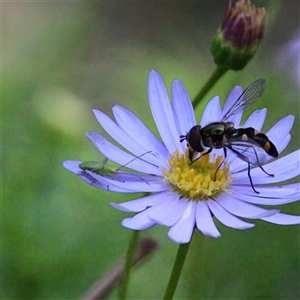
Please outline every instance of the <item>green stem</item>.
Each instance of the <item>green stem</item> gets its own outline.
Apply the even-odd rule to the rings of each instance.
[[[214,85],[229,69],[226,67],[217,66],[217,67],[208,80],[201,90],[199,92],[193,101],[193,107],[196,108],[196,107],[206,94]]]
[[[130,275],[131,268],[133,264],[133,261],[137,244],[140,231],[133,231],[133,232],[129,245],[126,255],[124,274],[121,281],[120,288],[119,296],[119,300],[125,300],[126,298],[128,286]]]
[[[183,244],[179,245],[179,246],[175,260],[171,274],[170,278],[169,279],[168,285],[166,289],[165,294],[163,298],[165,300],[169,300],[173,299],[174,294],[177,286],[186,257],[189,249],[190,243],[186,243],[188,244]]]

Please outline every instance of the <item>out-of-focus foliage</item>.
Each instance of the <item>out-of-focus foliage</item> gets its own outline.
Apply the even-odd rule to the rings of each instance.
[[[90,187],[60,166],[65,159],[77,159],[102,161],[102,157],[82,134],[89,131],[103,132],[93,117],[91,109],[97,108],[109,114],[111,106],[118,104],[125,106],[142,118],[149,127],[155,131],[147,103],[147,77],[150,69],[155,68],[162,74],[168,86],[173,78],[181,78],[193,98],[214,68],[209,52],[210,43],[220,23],[226,7],[226,1],[172,2],[2,2],[2,97],[3,150],[2,171],[2,265],[3,284],[2,299],[77,299],[125,253],[131,231],[120,227],[120,221],[127,214],[116,211],[108,205],[108,201],[125,201],[138,196],[113,194]],[[177,299],[299,299],[299,226],[282,227],[257,221],[256,229],[238,231],[219,226],[224,236],[216,241],[196,233],[176,295]],[[299,148],[299,78],[295,80],[294,70],[299,67],[299,57],[288,59],[286,51],[279,52],[299,28],[299,1],[284,1],[280,9],[268,1],[256,1],[268,10],[270,23],[267,27],[266,37],[256,56],[246,68],[238,73],[230,72],[207,95],[206,100],[218,93],[224,99],[234,85],[246,86],[259,77],[267,78],[267,91],[252,109],[268,106],[266,130],[280,118],[288,114],[296,115],[292,141],[285,154]],[[161,245],[159,251],[133,273],[129,295],[131,299],[154,299],[161,298],[169,276],[177,247],[166,236],[167,228],[157,227],[142,233],[156,237]],[[299,214],[298,203],[282,207],[285,213]],[[280,61],[296,61],[296,63],[283,65]],[[117,297],[115,292],[110,295],[111,299]],[[200,106],[196,118],[200,120]]]

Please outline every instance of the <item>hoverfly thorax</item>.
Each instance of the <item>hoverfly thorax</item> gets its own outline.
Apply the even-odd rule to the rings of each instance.
[[[202,128],[201,132],[204,146],[207,147],[216,149],[220,149],[224,147],[224,141],[226,140],[227,134],[231,136],[235,133],[236,129],[234,128],[234,124],[231,122],[215,122],[207,125]]]
[[[225,127],[224,123],[220,122],[214,122],[203,127],[201,133],[203,137],[203,142],[206,147],[218,149],[219,148],[223,148],[223,142],[222,144],[225,128]]]

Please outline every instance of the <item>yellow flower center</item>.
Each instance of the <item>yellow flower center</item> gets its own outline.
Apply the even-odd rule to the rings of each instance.
[[[187,147],[185,155],[180,153],[177,149],[169,160],[170,168],[169,170],[163,169],[165,180],[169,181],[173,186],[175,191],[176,191],[181,195],[195,201],[210,199],[215,197],[223,191],[228,191],[226,188],[232,180],[230,176],[229,165],[226,161],[220,166],[223,160],[223,156],[216,156],[208,154],[202,156],[191,164],[189,160],[189,150]]]

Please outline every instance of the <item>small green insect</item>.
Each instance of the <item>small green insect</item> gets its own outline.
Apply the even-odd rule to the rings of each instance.
[[[107,166],[108,158],[103,158],[105,159],[101,162],[89,161],[83,162],[78,166],[84,171],[90,171],[100,175],[114,175],[119,170],[117,169],[113,169]]]
[[[108,158],[105,157],[102,162],[89,161],[83,162],[78,166],[84,171],[88,170],[89,171],[93,172],[100,175],[113,175],[117,173],[120,169],[126,166],[133,161],[140,158],[145,155],[153,151],[148,151],[134,158],[122,166],[117,169],[113,169],[107,166]]]
[[[125,164],[116,169],[110,168],[112,167],[107,166],[108,158],[105,157],[102,162],[89,161],[83,162],[79,165],[80,169],[84,171],[90,171],[99,175],[103,175],[112,176],[116,175],[119,170],[125,167],[133,161],[137,159],[138,159],[144,155],[149,153],[153,151],[148,151],[134,158]],[[90,184],[93,185],[96,181],[95,179],[95,181]],[[109,186],[107,186],[107,190],[109,190]],[[140,177],[143,181],[145,181],[144,179]]]
[[[83,162],[78,166],[84,171],[90,171],[100,175],[108,175],[112,176],[116,174],[118,170],[119,169],[113,169],[107,166],[108,158],[105,157],[102,162],[89,161]],[[92,183],[91,181],[91,185],[94,185],[96,181],[96,179],[93,179]],[[107,191],[109,191],[109,185],[107,185]]]

